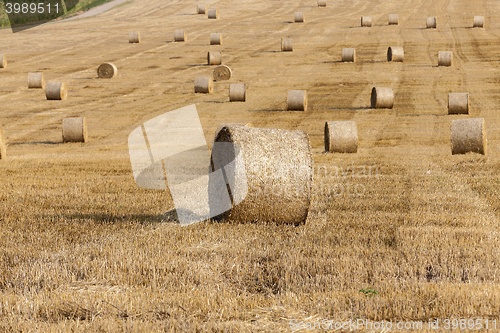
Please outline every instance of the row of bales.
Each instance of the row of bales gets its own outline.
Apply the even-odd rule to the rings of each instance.
[[[231,210],[223,214],[223,217],[237,220],[242,219],[246,221],[263,220],[288,223],[297,225],[305,222],[310,204],[313,175],[313,162],[310,142],[307,134],[299,130],[267,129],[235,124],[223,124],[217,129],[214,142],[231,142],[239,148],[245,167],[248,185],[248,192],[246,198]],[[453,120],[451,124],[451,136],[452,154],[463,154],[469,152],[486,154],[486,138],[483,118],[473,119]],[[358,149],[358,133],[355,121],[326,121],[324,128],[324,143],[326,152],[339,153],[356,153]],[[213,90],[214,81],[230,80],[232,71],[228,66],[222,64],[222,55],[220,51],[208,51],[207,56],[207,65],[216,65],[212,77],[196,77],[194,81],[194,93],[210,94]],[[43,73],[29,73],[27,85],[31,88],[45,89],[46,98],[50,100],[63,100],[67,98],[67,88],[64,82],[44,82]],[[63,142],[87,141],[86,121],[84,117],[63,118]],[[370,98],[370,106],[375,109],[394,107],[394,93],[391,87],[373,87]],[[469,114],[469,93],[449,93],[448,114]],[[307,111],[308,105],[307,90],[289,90],[287,98],[287,111]],[[246,83],[238,82],[229,84],[229,102],[247,102]],[[97,68],[98,77],[111,79],[116,76],[118,70],[114,64],[106,63]],[[404,49],[399,46],[390,46],[387,52],[387,60],[393,62],[404,62]],[[439,51],[438,66],[452,66],[453,55],[451,51]],[[220,19],[219,11],[215,9],[207,10],[207,5],[198,5],[195,11],[199,14],[207,14],[209,19]],[[343,48],[341,56],[343,62],[356,62],[356,50],[352,48]],[[283,37],[281,44],[281,52],[293,52],[292,39]],[[174,30],[174,42],[186,42],[188,37],[185,30]],[[210,45],[222,45],[222,34],[214,33],[209,35]],[[141,43],[140,31],[129,32],[129,43]],[[363,16],[361,20],[361,27],[371,27],[373,22],[370,16]],[[305,20],[303,12],[295,12],[294,22],[304,24]],[[388,25],[399,25],[399,19],[397,14],[390,14]],[[426,28],[437,28],[437,18],[427,18]],[[484,17],[475,17],[473,27],[484,27]],[[2,136],[0,140],[0,157],[5,157],[5,143]],[[283,202],[278,208],[262,209],[275,201]],[[7,66],[6,56],[1,54],[0,58],[3,69]],[[326,0],[318,0],[318,7],[326,7]],[[290,189],[285,191],[279,189]]]

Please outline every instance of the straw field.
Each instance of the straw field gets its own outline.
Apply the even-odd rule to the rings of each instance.
[[[295,327],[289,323],[358,320],[425,323],[439,319],[439,331],[443,331],[445,319],[472,319],[500,323],[500,113],[500,2],[496,0],[327,0],[327,7],[318,7],[316,0],[271,1],[257,0],[215,0],[206,4],[221,13],[217,21],[195,13],[198,3],[178,0],[134,0],[94,17],[43,25],[14,34],[8,29],[0,30],[0,54],[7,54],[8,66],[0,70],[0,121],[7,144],[7,157],[0,161],[0,332],[291,332]],[[160,114],[195,103],[208,143],[221,123],[252,123],[253,127],[304,131],[310,136],[314,165],[311,204],[306,224],[296,226],[262,222],[249,224],[207,220],[184,228],[177,224],[169,191],[144,190],[135,185],[128,154],[127,137],[136,127]],[[489,153],[451,155],[450,121],[484,117]],[[324,153],[324,126],[326,121],[356,121],[358,136],[357,154]],[[211,77],[214,67],[206,64],[207,51],[221,51],[232,72],[231,80],[215,82],[212,94],[194,94],[195,77]],[[65,82],[68,88],[67,100],[47,100],[42,89],[28,89],[28,73],[44,73],[46,82]],[[86,117],[88,141],[84,143],[62,143],[62,119],[69,117]],[[392,87],[394,94],[393,109],[370,109],[372,87]],[[448,115],[448,94],[469,92],[469,113]],[[306,112],[286,111],[288,90],[307,90],[308,107]],[[246,83],[246,102],[230,103],[227,97],[231,83]],[[97,78],[96,68],[107,61],[116,65],[119,75],[107,80]],[[387,62],[387,48],[394,46],[404,47],[404,62]],[[438,67],[438,51],[453,51],[453,67]],[[341,62],[342,48],[356,48],[356,62]],[[174,43],[173,30],[185,29],[190,35],[185,43]],[[207,36],[214,31],[225,36],[223,45],[210,45]],[[280,52],[280,38],[293,38],[293,52]],[[141,31],[141,44],[128,43],[129,31]],[[438,29],[426,29],[426,17],[437,16]],[[474,16],[484,16],[484,28],[472,28]],[[372,27],[360,26],[361,16],[372,16]],[[294,12],[304,12],[305,22],[293,23]],[[388,14],[398,14],[398,25],[388,25]]]

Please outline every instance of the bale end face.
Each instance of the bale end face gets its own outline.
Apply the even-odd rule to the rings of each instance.
[[[110,63],[103,63],[98,67],[97,72],[99,78],[107,78],[109,79],[115,77],[117,74],[117,68],[114,64]]]
[[[342,61],[345,62],[355,62],[356,60],[356,53],[355,48],[343,48],[342,51]]]
[[[129,32],[129,43],[140,43],[140,32],[136,31],[134,32]]]
[[[474,16],[473,25],[474,28],[484,28],[484,16]]]
[[[232,102],[245,102],[246,100],[246,87],[245,83],[234,83],[229,85],[229,101]]]
[[[325,134],[325,152],[348,153],[357,153],[358,145],[358,140],[357,127],[355,121],[333,121],[331,122],[326,122],[325,125],[324,136]]]
[[[451,143],[452,155],[459,154],[465,154],[471,152],[486,155],[487,153],[487,142],[484,118],[473,118],[467,119],[453,120],[451,124]]]
[[[389,47],[387,53],[387,61],[398,62],[403,62],[404,58],[404,51],[403,47]]]
[[[28,88],[31,89],[45,89],[45,85],[44,74],[42,73],[29,73],[28,78]]]
[[[372,25],[372,17],[370,16],[364,16],[362,17],[361,18],[361,27],[371,27]]]
[[[290,111],[307,111],[307,91],[305,90],[291,90],[288,92],[287,103],[287,110]]]
[[[303,23],[304,21],[304,16],[303,12],[295,12],[294,17],[294,22],[297,23]]]
[[[0,54],[0,68],[6,68],[7,66],[7,60],[6,55],[2,54]]]
[[[197,77],[195,80],[195,93],[212,93],[213,91],[213,81],[211,77]]]
[[[468,114],[469,112],[469,102],[468,93],[451,93],[449,94],[448,103],[448,114]]]
[[[86,117],[70,117],[68,118],[64,118],[63,121],[62,137],[64,143],[69,142],[87,142],[87,132]]]
[[[67,97],[67,88],[65,83],[63,82],[48,82],[46,86],[45,91],[47,100],[65,100]]]
[[[216,81],[228,80],[231,78],[232,72],[230,68],[228,66],[224,65],[220,65],[216,67],[213,72],[213,79]]]
[[[374,87],[372,88],[371,99],[371,108],[375,109],[386,108],[392,109],[393,108],[394,100],[394,94],[392,88],[380,87]]]

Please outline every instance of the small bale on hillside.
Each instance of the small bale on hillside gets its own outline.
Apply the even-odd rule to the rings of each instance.
[[[437,17],[427,17],[426,22],[426,28],[430,29],[431,28],[437,29]]]
[[[394,95],[393,90],[392,88],[384,87],[374,87],[372,88],[371,99],[371,108],[378,109],[383,108],[387,108],[392,109],[394,104]]]
[[[293,51],[292,38],[281,38],[281,51],[284,52],[291,52]]]
[[[114,64],[110,63],[103,63],[98,67],[97,72],[99,78],[112,78],[116,76],[117,74],[117,68]]]
[[[234,102],[238,101],[241,102],[245,102],[246,100],[246,87],[245,83],[234,83],[229,85],[229,100],[230,102]]]
[[[28,78],[28,88],[31,89],[45,89],[45,83],[44,74],[42,73],[29,73]]]
[[[356,153],[358,148],[358,138],[356,122],[354,121],[332,121],[328,122],[325,122],[324,136],[325,146],[325,152],[348,153]]]
[[[404,58],[404,51],[403,47],[389,47],[387,53],[387,61],[398,62],[403,62]]]
[[[219,10],[215,9],[212,9],[208,11],[208,18],[211,19],[219,19]]]
[[[197,14],[206,14],[207,9],[207,5],[203,4],[198,4],[197,9]]]
[[[0,125],[0,159],[5,159],[6,157],[6,143],[4,135],[3,129]]]
[[[448,114],[468,114],[469,112],[469,102],[468,93],[451,93],[449,94],[448,103]]]
[[[451,137],[452,155],[459,154],[464,154],[469,152],[473,152],[486,155],[487,151],[487,142],[484,118],[472,118],[466,119],[453,120],[451,124]]]
[[[484,16],[474,16],[473,25],[474,29],[476,27],[480,28],[484,28]]]
[[[210,36],[210,45],[221,45],[222,43],[222,37],[221,33],[211,33]]]
[[[174,35],[174,41],[177,42],[183,42],[187,41],[187,39],[186,30],[175,30]]]
[[[129,43],[140,43],[140,33],[139,31],[135,31],[133,32],[129,32]]]
[[[303,12],[295,12],[294,17],[294,22],[297,23],[303,23],[304,21],[304,16]]]
[[[356,53],[355,48],[343,48],[342,51],[342,61],[345,62],[355,62],[356,60]]]
[[[48,82],[46,85],[45,91],[47,100],[65,100],[67,97],[67,87],[65,83],[63,82]]]
[[[391,25],[398,25],[398,23],[399,19],[398,14],[390,14],[388,18],[388,24]]]
[[[310,143],[307,134],[302,131],[293,131],[278,129],[268,129],[237,126],[225,126],[218,133],[212,151],[211,160],[212,170],[216,171],[224,167],[226,184],[222,183],[212,176],[218,173],[212,172],[209,181],[209,202],[211,215],[216,215],[215,219],[222,219],[242,223],[265,222],[294,225],[305,224],[311,201],[311,192],[313,177],[313,162]],[[220,214],[220,199],[226,195],[230,187],[232,208]],[[232,167],[225,167],[232,161]],[[216,143],[228,143],[221,145]]]
[[[208,65],[220,65],[222,62],[222,55],[220,51],[209,51],[207,54],[207,61]]]
[[[307,111],[307,91],[305,90],[290,90],[288,91],[287,102],[287,110],[290,111]]]
[[[7,59],[6,55],[2,54],[0,54],[0,68],[6,68],[7,66]]]
[[[228,80],[231,78],[232,72],[230,68],[228,66],[224,65],[220,65],[216,67],[215,68],[213,72],[213,79],[216,81]]]
[[[211,77],[197,77],[195,80],[195,93],[212,93],[213,91],[213,81]]]
[[[438,56],[438,66],[452,66],[453,62],[453,52],[451,51],[439,51]]]
[[[372,25],[372,17],[370,16],[364,16],[362,17],[361,18],[361,27],[371,27]]]
[[[87,132],[86,117],[69,117],[63,119],[62,130],[62,137],[64,143],[69,142],[87,142]]]
[[[326,7],[326,0],[319,0],[317,1],[318,7]]]

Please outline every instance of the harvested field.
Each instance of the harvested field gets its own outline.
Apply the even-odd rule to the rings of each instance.
[[[317,1],[214,0],[207,5],[220,11],[217,21],[195,13],[197,2],[148,0],[134,0],[93,17],[47,24],[13,34],[9,28],[0,30],[0,54],[7,55],[8,67],[0,69],[0,124],[5,136],[7,155],[0,160],[0,318],[0,332],[292,332],[291,320],[309,322],[362,320],[425,323],[439,318],[439,331],[445,332],[443,320],[457,318],[496,320],[500,330],[500,112],[500,2],[496,0],[376,0],[328,1],[327,7],[317,7]],[[211,220],[180,228],[169,191],[140,189],[134,182],[127,145],[130,132],[150,119],[195,102],[207,142],[212,142],[215,130],[222,123],[252,123],[253,127],[305,131],[310,139],[314,163],[311,202],[306,223],[298,226],[261,222],[248,224]],[[454,119],[484,118],[488,142],[488,154],[451,154],[450,125]],[[356,121],[359,145],[356,154],[324,154],[324,125],[326,121]],[[220,51],[233,74],[228,81],[215,81],[212,94],[195,94],[193,87],[196,77],[212,77],[214,66],[207,66],[208,51]],[[66,82],[69,92],[66,100],[47,100],[42,89],[28,89],[27,74],[43,71],[46,82]],[[62,143],[61,130],[63,118],[86,116],[88,143]],[[370,109],[371,87],[392,87],[395,99],[393,109]],[[455,92],[468,92],[471,97],[469,114],[448,115],[448,95]],[[288,90],[308,90],[307,112],[286,111]],[[246,82],[248,91],[245,103],[230,103],[227,96],[230,83]],[[121,73],[111,80],[98,79],[95,69],[104,62],[114,63]],[[404,62],[386,62],[388,46],[404,47]],[[453,67],[438,67],[438,51],[453,51]],[[356,63],[340,62],[341,48],[356,48]],[[188,43],[174,43],[171,33],[180,28],[189,32]],[[223,45],[208,45],[207,36],[215,31],[225,36]],[[279,41],[284,37],[294,39],[293,52],[280,52]],[[474,15],[484,16],[485,28],[472,29]],[[360,27],[360,17],[370,15],[374,21],[370,28]],[[141,43],[129,43],[128,32],[140,31]],[[426,17],[438,17],[437,29],[426,29]],[[304,12],[305,22],[293,23],[294,12]],[[398,13],[398,25],[388,25],[389,13]]]

